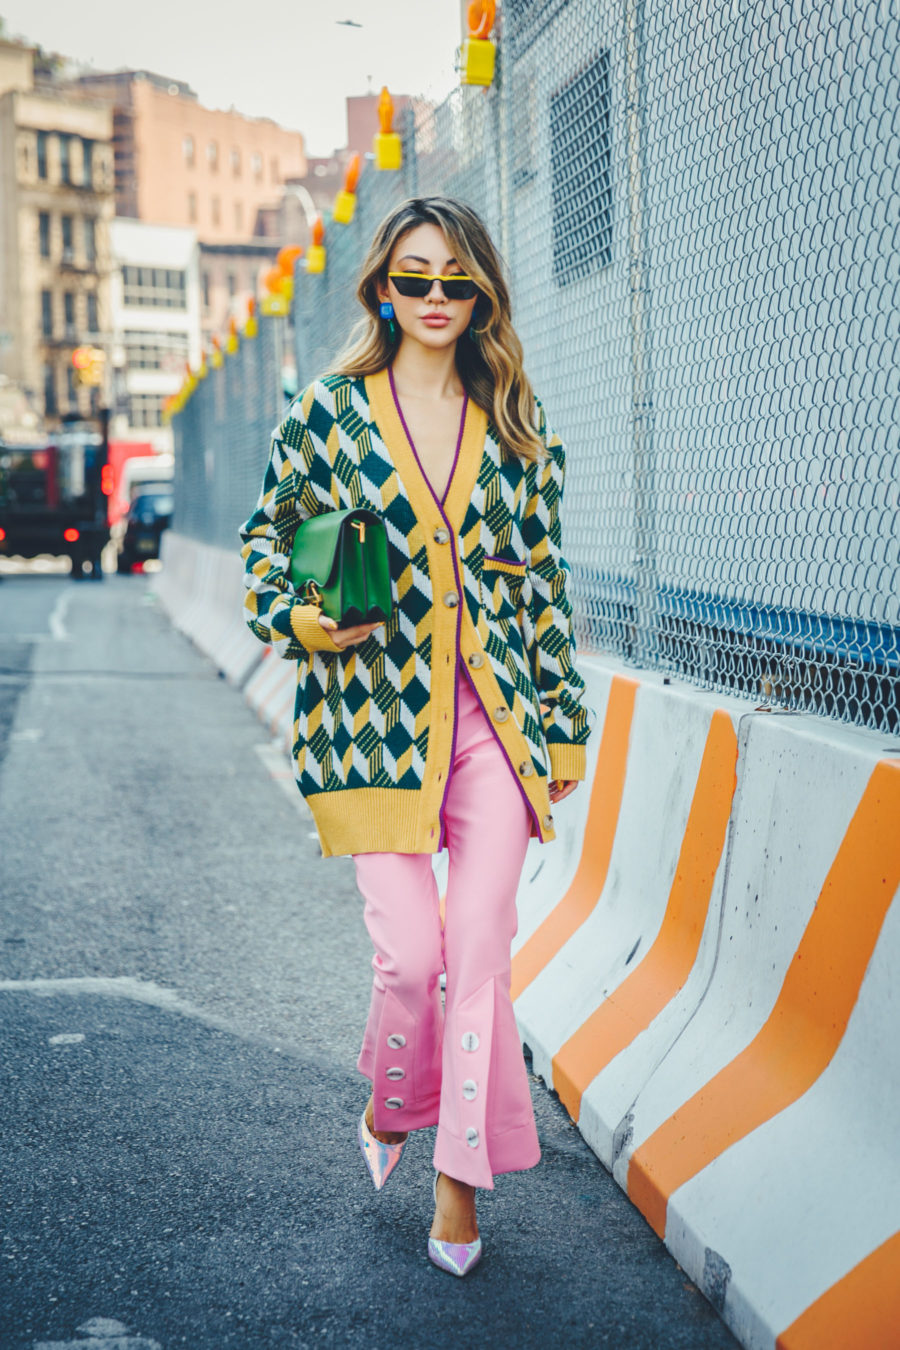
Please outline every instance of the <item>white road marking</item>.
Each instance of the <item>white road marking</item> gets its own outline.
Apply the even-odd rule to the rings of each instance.
[[[49,617],[49,626],[52,637],[58,641],[67,641],[69,636],[65,626],[65,615],[71,601],[72,593],[70,589],[62,591]]]
[[[127,1325],[114,1319],[102,1317],[95,1317],[76,1328],[77,1332],[82,1335],[95,1337],[104,1336],[120,1336],[129,1334]]]
[[[9,739],[12,741],[18,740],[31,742],[36,741],[42,737],[44,733],[42,728],[24,728],[11,732]]]
[[[114,977],[73,977],[0,980],[0,992],[22,992],[44,997],[81,994],[125,998],[186,1016],[210,1026],[235,1033],[235,1027],[226,1019],[200,1009],[174,992],[151,981],[144,981],[128,976]]]
[[[47,1042],[51,1045],[63,1045],[81,1043],[86,1039],[84,1033],[59,1033],[49,1038]]]
[[[116,1336],[85,1339],[33,1343],[33,1350],[162,1350],[160,1343],[152,1339],[140,1336]]]

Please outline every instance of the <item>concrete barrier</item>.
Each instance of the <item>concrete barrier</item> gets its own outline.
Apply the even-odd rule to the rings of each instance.
[[[598,1155],[748,1350],[900,1350],[900,1155],[897,1148],[900,919],[900,759],[886,738],[810,717],[775,714],[603,660],[582,659],[596,718],[585,787],[556,808],[557,844],[530,846],[523,874],[512,972],[516,1014],[536,1069],[557,1092]],[[290,752],[297,667],[258,643],[243,623],[241,558],[167,532],[156,590],[173,620],[237,683],[265,726]]]
[[[520,933],[512,966],[516,1013],[537,1069],[558,1092],[586,1138],[746,1347],[900,1347],[900,1168],[894,1123],[900,1102],[896,1033],[900,1008],[891,973],[900,960],[900,769],[885,738],[807,717],[755,712],[745,703],[687,689],[592,659],[582,662],[599,719],[590,788],[575,812],[578,794],[556,809],[561,839],[582,832],[575,855],[523,873]]]
[[[232,552],[195,541],[170,530],[163,533],[161,544],[162,571],[157,575],[155,589],[175,626],[188,635],[217,665],[230,681],[241,687],[262,660],[265,649],[247,628],[243,615],[243,564],[238,551]]]

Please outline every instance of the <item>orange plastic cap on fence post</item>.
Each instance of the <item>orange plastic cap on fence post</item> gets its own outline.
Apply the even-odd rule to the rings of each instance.
[[[254,297],[250,297],[247,302],[247,315],[244,326],[243,333],[245,338],[250,339],[255,338],[258,333],[258,321],[256,311],[256,301]]]
[[[225,354],[232,355],[236,354],[239,349],[239,339],[237,325],[237,320],[232,316],[229,320],[229,330],[225,345]]]

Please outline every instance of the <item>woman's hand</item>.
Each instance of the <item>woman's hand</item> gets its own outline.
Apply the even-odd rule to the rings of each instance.
[[[332,641],[340,648],[344,649],[352,645],[356,645],[366,640],[376,629],[383,626],[383,620],[375,623],[358,625],[340,629],[335,621],[321,612],[318,617],[319,624],[328,631]]]
[[[578,785],[579,780],[551,780],[549,784],[549,795],[551,803],[554,804],[564,799],[572,793]],[[541,713],[547,714],[550,710],[550,705],[541,701],[539,705]]]

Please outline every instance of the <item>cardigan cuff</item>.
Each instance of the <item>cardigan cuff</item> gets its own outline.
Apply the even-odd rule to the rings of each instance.
[[[550,762],[550,777],[555,780],[570,781],[583,781],[586,776],[586,750],[584,745],[560,743],[550,743],[548,746]]]
[[[319,610],[317,606],[299,603],[291,606],[290,613],[291,628],[298,642],[309,652],[317,651],[336,652],[343,650],[332,639],[328,630],[319,623]]]

